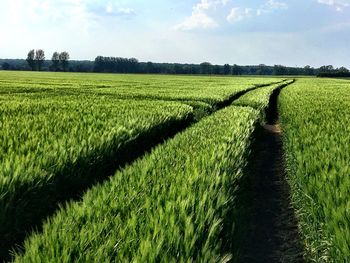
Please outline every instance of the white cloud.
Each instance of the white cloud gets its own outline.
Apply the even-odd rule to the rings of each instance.
[[[270,13],[275,10],[284,9],[288,9],[288,5],[284,2],[282,2],[274,0],[269,0],[264,4],[256,9],[248,8],[244,8],[236,7],[232,8],[229,14],[226,18],[227,21],[231,23],[237,22],[242,20],[248,18],[255,16],[261,16],[261,15]]]
[[[128,16],[135,15],[136,13],[134,9],[127,7],[117,7],[110,2],[109,1],[106,5],[105,10],[107,14],[112,15],[124,15]]]
[[[191,16],[185,18],[183,22],[180,23],[174,27],[177,30],[184,30],[184,31],[196,29],[207,29],[214,28],[218,26],[218,24],[214,18],[208,14],[216,10],[220,6],[225,6],[228,2],[228,0],[202,0],[193,7]]]
[[[7,50],[1,55],[6,57],[12,53],[16,57],[24,57],[30,48],[41,48],[45,50],[46,56],[48,59],[53,51],[59,50],[60,51],[66,50],[69,52],[74,49],[79,50],[76,46],[83,46],[84,41],[89,41],[89,37],[96,27],[96,21],[95,17],[88,9],[85,2],[74,0],[63,0],[59,1],[49,0],[11,0],[1,4],[0,15],[0,31],[3,38],[9,40],[0,44],[0,49]],[[21,43],[16,46],[11,43]],[[75,57],[74,53],[71,57]]]
[[[335,8],[335,10],[339,12],[343,11],[343,9],[350,6],[350,1],[342,0],[318,0],[318,3],[330,6]]]
[[[219,26],[219,22],[223,22],[226,18],[226,22],[233,23],[257,16],[270,13],[276,10],[288,9],[287,3],[277,0],[265,0],[265,3],[259,7],[255,9],[250,8],[242,6],[232,6],[233,1],[229,0],[200,0],[197,4],[192,7],[192,14],[174,27],[175,30],[183,30],[185,31],[197,29],[207,29],[214,28]],[[227,13],[229,9],[229,13]]]
[[[134,9],[130,8],[118,8],[117,11],[117,13],[125,15],[135,15],[136,13]]]
[[[217,22],[212,18],[208,16],[205,12],[201,11],[194,10],[191,16],[186,18],[183,22],[175,26],[176,31],[177,30],[191,30],[201,28],[203,29],[214,28],[218,26]]]
[[[33,25],[40,25],[40,27],[48,27],[53,24],[58,27],[59,26],[69,25],[69,28],[80,29],[80,31],[93,23],[93,14],[90,13],[85,3],[81,0],[61,0],[60,2],[51,0],[12,0],[14,1],[9,1],[8,6],[2,6],[8,12],[3,12],[0,16],[6,20],[6,17],[13,18],[14,23],[21,24],[25,27],[29,27]]]
[[[261,15],[270,13],[275,10],[284,10],[288,9],[288,4],[284,2],[273,0],[268,0],[268,1],[257,9],[256,8],[256,12],[255,12],[257,16],[261,16]]]
[[[108,3],[107,2],[106,7],[105,9],[107,13],[113,13],[113,7],[112,3]]]
[[[252,14],[253,10],[250,8],[244,8],[244,9],[237,7],[233,8],[232,8],[229,14],[226,19],[228,22],[232,23],[240,21],[244,19],[252,16]]]
[[[266,4],[265,6],[270,9],[287,9],[288,7],[288,5],[284,2],[282,2],[274,0],[269,0]]]
[[[204,10],[215,9],[219,6],[224,6],[230,1],[228,0],[201,0],[198,4],[193,7],[195,9],[200,9]]]

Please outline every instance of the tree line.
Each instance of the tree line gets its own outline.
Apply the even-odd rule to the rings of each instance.
[[[36,70],[37,71],[42,71],[43,65],[45,61],[45,52],[41,49],[35,50],[33,49],[28,52],[27,56],[26,61],[29,67],[32,71]],[[49,66],[49,70],[52,71],[67,71],[68,69],[69,59],[70,57],[68,52],[64,51],[65,52],[57,53],[59,52],[54,52],[51,59],[51,65]]]
[[[319,77],[350,77],[350,73],[348,69],[344,67],[336,68],[336,69],[331,65],[327,65],[329,66],[323,66],[320,68],[320,72],[318,74]]]
[[[167,63],[137,62],[139,61],[134,58],[126,59],[128,58],[98,56],[95,60],[93,70],[94,72],[115,73],[138,73],[161,74],[191,74],[214,75],[302,75],[333,76],[338,77],[336,76],[350,77],[349,70],[344,67],[339,68],[335,68],[331,65],[323,66],[319,68],[314,68],[308,65],[302,68],[300,67],[288,67],[281,65],[268,66],[263,64],[255,66],[240,66],[236,64],[231,65],[227,64],[221,65],[213,65],[207,61],[200,64],[189,64]]]
[[[129,58],[113,57],[109,57],[97,56],[94,62],[94,66],[93,71],[96,72],[120,73],[139,73],[139,62],[137,59],[133,58],[127,59]]]
[[[97,56],[94,61],[78,61],[70,60],[68,52],[54,52],[50,60],[46,60],[44,51],[40,49],[36,50],[30,50],[25,60],[4,60],[0,59],[0,69],[7,70],[27,70],[52,71],[89,72],[112,73],[133,73],[156,74],[188,74],[195,75],[199,74],[206,75],[298,75],[328,77],[350,77],[349,71],[346,67],[335,68],[331,65],[326,65],[319,68],[314,68],[310,66],[300,67],[288,67],[281,65],[268,66],[264,64],[243,66],[235,64],[231,65],[227,64],[223,65],[214,65],[208,62],[204,62],[200,64],[161,63],[145,62],[140,62],[135,58],[111,57]]]

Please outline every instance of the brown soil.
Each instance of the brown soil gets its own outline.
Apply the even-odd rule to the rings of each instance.
[[[286,167],[283,153],[281,129],[279,125],[265,125],[258,133],[255,144],[253,147],[252,162],[249,166],[249,178],[245,186],[245,203],[241,205],[245,207],[248,212],[239,226],[245,229],[241,245],[240,262],[267,262],[271,263],[278,262],[304,262],[303,257],[303,251],[298,231],[296,218],[290,200],[290,188],[286,178]]]
[[[276,133],[278,134],[282,133],[282,130],[280,125],[278,124],[275,125],[265,124],[264,127],[265,130],[272,133]]]

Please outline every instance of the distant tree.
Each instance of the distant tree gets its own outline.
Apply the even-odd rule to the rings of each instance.
[[[36,67],[38,71],[41,71],[43,63],[44,63],[45,58],[45,54],[43,50],[41,49],[39,49],[35,51],[35,57]]]
[[[221,67],[219,65],[215,65],[214,67],[213,65],[213,72],[215,75],[219,75],[222,74]]]
[[[183,65],[182,66],[182,74],[191,74],[192,73],[192,69],[191,65],[185,64]]]
[[[180,64],[176,63],[174,66],[174,73],[177,74],[183,74],[184,73],[183,66]]]
[[[126,72],[124,73],[137,73],[138,71],[139,61],[135,58],[131,58],[129,59],[128,59],[126,63],[127,67],[126,68]]]
[[[96,72],[102,72],[104,67],[104,57],[100,56],[98,56],[95,58],[93,71]]]
[[[273,70],[273,75],[288,75],[288,72],[287,67],[280,65],[274,65]]]
[[[224,75],[229,75],[231,72],[231,66],[229,64],[225,64],[223,70]]]
[[[26,60],[28,64],[32,71],[33,70],[34,72],[35,68],[35,50],[33,49],[28,52],[27,58]]]
[[[64,51],[59,54],[59,61],[62,67],[63,71],[67,71],[69,62],[70,57],[68,52]]]
[[[77,72],[92,72],[93,70],[93,66],[94,66],[93,62],[89,61],[70,61],[69,65],[72,70],[72,71]]]
[[[320,73],[332,73],[330,72],[334,71],[334,67],[331,65],[324,65],[326,66],[321,66],[319,69]]]
[[[303,74],[306,75],[313,75],[315,74],[314,69],[315,68],[313,68],[308,65],[306,65],[303,69]]]
[[[146,67],[146,73],[154,73],[154,66],[152,62],[147,62]]]
[[[2,70],[10,70],[11,66],[9,63],[5,62],[3,63],[2,64]]]
[[[236,64],[235,63],[232,67],[232,75],[241,75],[242,73],[242,68]]]
[[[335,69],[330,65],[326,66],[323,66],[319,68],[317,76],[322,77],[350,77],[350,73],[348,69],[344,67],[342,67]]]
[[[340,73],[349,73],[349,70],[348,69],[344,67],[341,67],[336,70]]]
[[[190,68],[190,74],[199,74],[200,72],[200,67],[199,67],[196,65],[191,65]]]
[[[212,72],[212,64],[208,62],[204,62],[200,64],[200,74],[211,74]]]
[[[60,61],[59,54],[58,52],[54,52],[51,59],[52,63],[51,67],[53,71],[57,71],[59,69],[59,65]]]
[[[256,72],[257,75],[268,75],[269,73],[268,67],[264,64],[259,64]]]
[[[295,75],[300,75],[299,69],[295,67],[288,67],[290,68],[284,67],[286,72],[286,74],[281,74],[284,75],[292,75],[297,76]]]

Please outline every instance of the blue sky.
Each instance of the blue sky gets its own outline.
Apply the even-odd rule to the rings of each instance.
[[[282,64],[292,66],[320,66],[326,64],[350,67],[350,0],[185,0],[147,0],[27,0],[0,0],[0,58],[24,58],[30,48],[41,48],[45,50],[48,59],[54,51],[68,51],[73,59],[94,59],[97,55],[131,57],[135,57],[142,61],[193,63],[208,61],[214,64]]]

